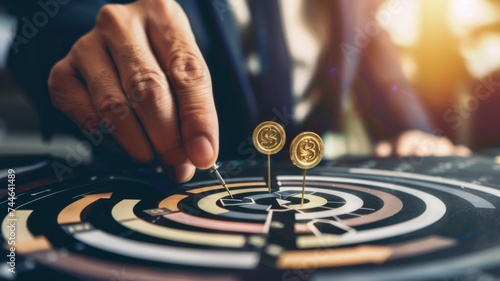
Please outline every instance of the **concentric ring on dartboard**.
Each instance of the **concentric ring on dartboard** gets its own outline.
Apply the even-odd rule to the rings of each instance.
[[[54,192],[52,196],[70,202],[59,210],[56,219],[60,228],[58,236],[67,235],[92,249],[131,259],[135,262],[145,261],[163,264],[210,268],[254,269],[263,263],[282,269],[326,268],[389,263],[393,261],[406,261],[416,257],[438,258],[470,248],[472,252],[485,250],[500,245],[498,215],[500,204],[500,191],[494,188],[460,181],[423,175],[366,169],[353,169],[341,171],[318,169],[324,175],[309,175],[306,184],[306,200],[304,206],[300,207],[301,176],[290,175],[288,171],[278,171],[276,190],[269,195],[263,178],[236,178],[227,180],[235,199],[230,199],[223,188],[212,181],[197,181],[175,190],[174,194],[154,200],[146,194],[124,195],[118,187],[90,189]],[[32,207],[28,201],[19,210],[19,238],[22,243],[18,254],[41,258],[42,254],[57,251],[64,243],[55,240],[53,235],[46,236],[40,228],[32,228],[29,218],[42,209]],[[460,216],[470,229],[448,224],[449,218]],[[481,240],[481,227],[487,227],[490,244],[478,246]],[[6,225],[8,221],[6,217],[3,222],[3,236],[7,238]]]

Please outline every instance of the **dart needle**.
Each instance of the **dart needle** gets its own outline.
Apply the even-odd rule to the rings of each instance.
[[[229,189],[226,184],[224,180],[218,170],[216,170],[220,167],[216,164],[213,165],[213,166],[209,168],[210,173],[214,173],[217,178],[222,185],[226,190],[231,197],[233,200],[234,198],[230,192]]]

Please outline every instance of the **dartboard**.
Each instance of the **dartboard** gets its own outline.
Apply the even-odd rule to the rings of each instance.
[[[368,159],[326,162],[309,171],[305,184],[305,201],[301,206],[302,170],[291,166],[273,165],[271,193],[267,187],[267,168],[261,163],[222,162],[221,171],[232,194],[232,199],[222,186],[207,173],[199,171],[194,179],[183,185],[174,184],[153,170],[128,171],[123,173],[93,175],[88,173],[81,177],[55,183],[33,182],[36,187],[19,195],[16,202],[16,254],[19,279],[41,280],[45,277],[66,280],[330,280],[460,280],[465,276],[481,278],[498,276],[500,265],[500,165],[489,158],[468,158]],[[5,254],[9,254],[9,216],[3,217],[2,238]],[[5,199],[1,208],[7,210]]]

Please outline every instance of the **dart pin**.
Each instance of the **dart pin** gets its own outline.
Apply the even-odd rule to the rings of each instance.
[[[252,139],[254,146],[259,152],[267,155],[268,183],[268,192],[271,193],[271,154],[275,154],[279,152],[283,147],[286,140],[286,136],[284,128],[279,124],[275,122],[271,121],[265,121],[258,125],[253,132]]]
[[[302,194],[301,199],[301,208],[304,204],[306,177],[307,170],[312,168],[316,166],[322,159],[324,150],[323,146],[323,142],[320,136],[312,132],[303,132],[296,136],[293,140],[290,147],[290,156],[293,164],[303,170]]]
[[[226,190],[233,200],[234,198],[229,190],[229,189],[226,184],[224,180],[218,170],[219,166],[216,164],[213,165],[213,166],[209,168],[209,172],[212,174],[214,174],[217,179],[218,179],[220,183]]]

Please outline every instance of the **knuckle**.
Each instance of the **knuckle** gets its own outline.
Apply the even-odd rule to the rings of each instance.
[[[84,61],[85,57],[85,55],[89,53],[89,51],[93,50],[95,45],[95,42],[93,37],[91,33],[87,33],[77,40],[74,44],[71,49],[71,54],[75,57],[77,61]]]
[[[95,95],[99,95],[99,103],[97,107],[97,111],[99,115],[104,118],[108,118],[112,119],[119,111],[125,107],[128,107],[128,102],[123,96],[120,86],[112,74],[112,73],[106,71],[102,71],[97,73],[87,82],[90,92]]]
[[[116,95],[110,94],[105,94],[99,104],[97,110],[101,118],[106,118],[113,119],[114,116],[116,112],[116,109],[126,107],[128,107],[128,103],[125,99],[117,97]]]
[[[210,75],[208,70],[205,65],[204,61],[197,56],[189,54],[183,53],[179,53],[175,54],[170,64],[170,74],[172,81],[176,88],[183,89],[187,89],[201,87],[210,87]]]
[[[96,18],[96,27],[99,29],[105,29],[111,26],[113,26],[119,24],[120,20],[124,13],[124,9],[123,5],[115,4],[106,4],[100,9],[98,14]]]
[[[129,99],[133,102],[140,102],[155,103],[159,101],[165,97],[167,88],[166,83],[166,79],[164,75],[159,72],[146,69],[137,71],[130,79],[130,84]]]

